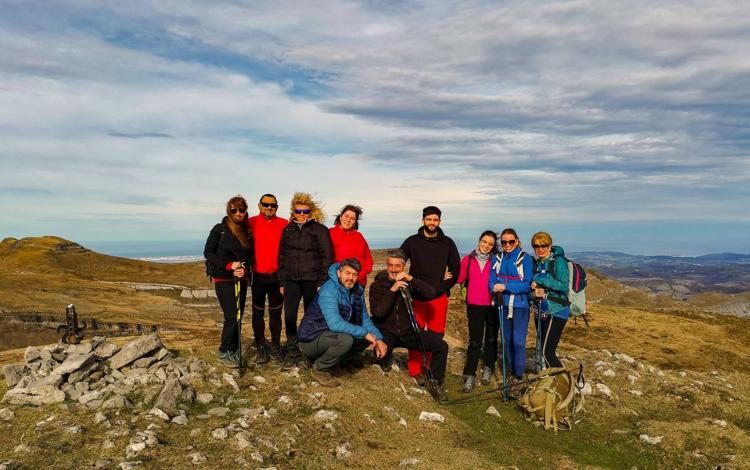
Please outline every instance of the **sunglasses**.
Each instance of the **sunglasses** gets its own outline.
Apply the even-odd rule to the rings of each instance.
[[[274,208],[274,209],[278,208],[278,204],[274,203],[267,203],[261,202],[260,205],[266,208]]]
[[[532,247],[535,249],[545,249],[550,247],[550,245],[548,244],[532,244]]]
[[[230,212],[235,215],[238,211],[240,214],[244,214],[246,211],[246,209],[242,208],[230,208]]]
[[[516,240],[501,240],[500,243],[502,246],[511,245],[511,246],[515,244],[518,241]]]
[[[310,214],[312,210],[308,209],[294,209],[294,213],[297,214]]]

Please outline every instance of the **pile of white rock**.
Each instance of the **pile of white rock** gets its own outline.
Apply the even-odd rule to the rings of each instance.
[[[103,337],[96,337],[76,345],[57,345],[41,348],[30,346],[24,351],[25,364],[6,365],[3,370],[9,389],[2,398],[3,403],[22,405],[38,405],[63,402],[67,400],[76,401],[89,409],[120,409],[133,407],[131,399],[141,400],[146,404],[152,404],[170,416],[179,415],[178,403],[191,403],[197,394],[191,384],[204,381],[209,368],[205,360],[177,357],[164,347],[156,334],[136,338],[120,347]]]

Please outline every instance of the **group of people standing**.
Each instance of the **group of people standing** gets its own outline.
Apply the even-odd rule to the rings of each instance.
[[[428,379],[423,366],[427,363],[438,388],[443,391],[448,348],[444,338],[450,291],[458,282],[466,296],[469,342],[464,370],[464,392],[474,389],[480,356],[484,359],[480,382],[487,385],[493,376],[498,349],[498,332],[501,328],[507,362],[513,377],[512,387],[521,382],[526,365],[526,340],[532,300],[536,305],[543,325],[539,332],[545,366],[562,366],[554,353],[569,313],[567,305],[567,263],[549,263],[557,256],[563,256],[561,247],[553,247],[550,235],[541,231],[531,237],[536,259],[524,252],[516,231],[509,228],[498,234],[489,230],[482,233],[476,249],[461,259],[455,243],[440,228],[442,211],[433,205],[422,210],[422,226],[398,248],[387,253],[386,269],[376,275],[369,291],[369,314],[363,293],[374,264],[367,242],[358,229],[362,208],[348,204],[339,211],[332,228],[325,227],[322,209],[309,193],[295,193],[291,201],[289,220],[277,216],[278,202],[273,194],[263,194],[258,204],[259,214],[249,218],[247,200],[237,195],[226,203],[226,217],[211,229],[204,250],[208,275],[212,278],[224,318],[219,357],[226,366],[236,367],[239,360],[238,308],[242,316],[249,285],[252,293],[252,321],[258,365],[274,359],[291,363],[304,361],[310,364],[312,377],[323,385],[336,386],[335,367],[348,361],[356,361],[364,349],[372,346],[377,362],[386,371],[391,368],[393,348],[407,347],[409,374],[423,387]],[[270,344],[265,337],[265,307],[268,298]],[[282,309],[287,341],[281,345]],[[299,302],[304,304],[304,315],[298,328]],[[409,316],[412,311],[418,327],[415,332]]]

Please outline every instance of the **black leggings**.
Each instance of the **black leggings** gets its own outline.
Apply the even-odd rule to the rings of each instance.
[[[491,306],[482,306],[467,304],[467,314],[469,334],[469,343],[463,375],[467,376],[471,376],[475,375],[482,349],[484,343],[484,356],[483,361],[485,366],[494,369],[498,351],[498,343],[499,321],[497,309]]]
[[[265,307],[265,298],[268,297],[269,315],[269,326],[271,337],[271,341],[274,348],[280,347],[280,340],[282,324],[281,315],[284,300],[280,290],[280,285],[278,281],[261,279],[261,275],[255,275],[252,284],[252,324],[256,346],[262,346],[266,344],[264,315]]]
[[[237,308],[235,292],[235,287],[233,282],[216,282],[215,287],[216,295],[224,316],[223,328],[221,338],[220,352],[233,351],[237,351],[239,344],[239,333],[237,319]],[[246,279],[240,282],[240,308],[241,314],[244,314],[244,310],[248,285]]]
[[[542,317],[541,326],[542,354],[544,359],[545,367],[562,367],[563,365],[556,354],[556,349],[567,321],[568,320],[548,315]]]
[[[283,282],[284,292],[284,322],[287,340],[297,336],[297,328],[298,310],[300,301],[302,298],[305,311],[317,292],[318,281],[296,280],[287,280]]]

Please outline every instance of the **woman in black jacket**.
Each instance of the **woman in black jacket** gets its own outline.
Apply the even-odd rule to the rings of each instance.
[[[297,314],[301,298],[306,309],[314,297],[319,287],[328,277],[327,270],[333,259],[333,251],[328,228],[323,225],[324,215],[317,202],[308,193],[295,193],[291,203],[291,214],[289,223],[282,233],[279,249],[278,262],[278,277],[284,297],[284,321],[287,341],[284,348],[285,359],[289,362],[296,362],[301,356],[298,346],[297,333]]]
[[[226,205],[226,215],[221,222],[213,227],[207,239],[203,253],[206,259],[207,273],[214,283],[216,295],[224,315],[224,321],[219,356],[223,363],[229,367],[236,368],[239,362],[238,350],[241,338],[237,322],[237,296],[235,292],[235,279],[239,280],[239,305],[241,314],[243,314],[253,258],[253,240],[247,225],[247,201],[239,195],[230,199]]]

